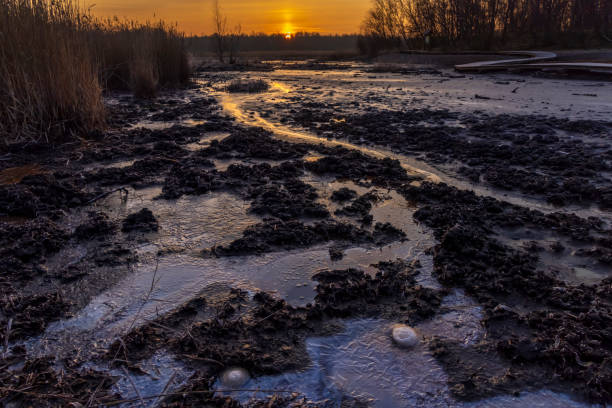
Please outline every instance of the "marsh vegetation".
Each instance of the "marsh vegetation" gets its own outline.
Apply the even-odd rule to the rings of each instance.
[[[106,121],[106,111],[102,98],[104,92],[110,90],[130,90],[138,97],[151,97],[161,87],[180,85],[188,81],[190,72],[183,36],[176,28],[162,23],[141,23],[96,19],[69,0],[48,1],[42,0],[0,0],[0,118],[0,139],[2,143],[33,140],[62,141],[76,135],[83,136],[103,129]]]

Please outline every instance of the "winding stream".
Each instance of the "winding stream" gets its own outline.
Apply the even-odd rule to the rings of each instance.
[[[571,212],[581,217],[586,218],[593,216],[610,221],[610,214],[595,207],[570,206],[560,209],[541,200],[519,193],[499,190],[482,185],[469,182],[439,170],[423,161],[404,155],[392,152],[381,147],[376,147],[357,145],[346,141],[324,138],[305,130],[292,129],[288,126],[273,122],[263,117],[256,111],[245,111],[243,104],[256,102],[262,104],[267,104],[266,95],[238,95],[222,93],[217,95],[224,110],[240,123],[250,126],[260,127],[271,131],[273,135],[282,140],[300,143],[307,143],[315,145],[322,144],[329,146],[338,146],[357,151],[376,158],[390,158],[399,161],[409,174],[422,176],[424,180],[436,183],[442,182],[462,190],[469,190],[481,196],[487,196],[521,206],[547,213],[560,211]],[[276,89],[283,89],[285,93],[288,86],[274,82]]]

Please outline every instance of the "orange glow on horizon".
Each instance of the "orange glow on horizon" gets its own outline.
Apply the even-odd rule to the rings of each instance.
[[[318,32],[324,34],[339,33],[337,34],[357,33],[371,3],[371,0],[311,0],[307,2],[295,0],[220,0],[221,11],[227,18],[229,28],[240,25],[243,33],[262,32],[270,34],[276,33],[291,34],[292,38],[295,32]],[[84,7],[90,7],[94,15],[100,17],[116,17],[140,21],[156,21],[162,19],[169,23],[176,23],[181,30],[188,34],[210,34],[214,33],[212,21],[212,0],[176,0],[172,1],[162,0],[84,0]]]

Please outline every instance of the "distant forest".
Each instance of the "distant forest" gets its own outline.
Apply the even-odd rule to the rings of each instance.
[[[228,29],[226,18],[220,14],[217,2],[216,15],[217,33],[210,36],[191,37],[187,39],[187,47],[193,54],[200,55],[214,52],[222,62],[227,57],[231,64],[239,54],[246,52],[275,52],[282,53],[319,51],[344,53],[358,50],[362,54],[374,55],[385,49],[425,49],[446,51],[465,50],[525,49],[539,47],[573,48],[606,46],[612,48],[612,0],[372,0],[372,7],[365,17],[360,34],[342,35],[327,35],[316,33],[295,33],[289,40],[284,33],[273,34],[255,33],[247,35]]]
[[[583,47],[608,44],[612,46],[612,0],[373,0],[373,6],[366,18],[363,29],[367,41],[361,43],[360,48],[372,48],[406,46],[410,48],[428,47],[489,49],[509,46],[517,48],[540,46]],[[429,42],[424,41],[429,35]]]
[[[263,34],[265,33],[243,34],[238,36],[235,34],[228,35],[228,37],[233,37],[233,41],[237,42],[238,52],[295,51],[335,51],[340,52],[355,51],[357,47],[358,34],[348,35],[327,35],[316,33],[306,33],[300,32],[292,35],[292,39],[287,39],[284,34]],[[187,46],[190,51],[196,54],[204,54],[216,51],[217,36],[214,35],[210,36],[198,36],[187,38]]]

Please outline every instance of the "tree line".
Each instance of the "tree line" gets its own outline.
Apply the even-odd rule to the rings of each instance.
[[[247,34],[232,32],[227,32],[223,35],[214,34],[209,36],[195,36],[187,39],[188,48],[194,54],[201,55],[212,51],[220,60],[231,63],[232,55],[242,52],[257,52],[313,51],[325,51],[350,52],[355,50],[358,36],[357,34],[343,35],[328,35],[316,33],[300,32],[292,34],[291,40],[286,39],[286,34],[282,33],[269,34],[263,33],[253,33]]]
[[[373,0],[373,5],[366,18],[363,27],[364,36],[361,40],[361,47],[368,46],[389,46],[406,45],[412,47],[425,46],[425,37],[429,36],[434,46],[490,49],[496,46],[512,45],[518,47],[543,46],[584,46],[607,42],[612,43],[610,32],[612,28],[612,0]]]

